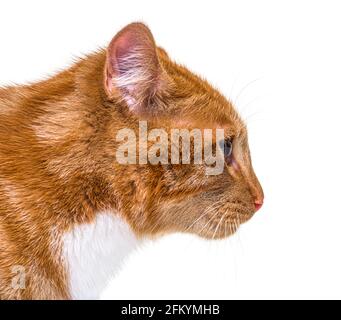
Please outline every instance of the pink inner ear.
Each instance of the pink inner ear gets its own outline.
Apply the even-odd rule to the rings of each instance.
[[[116,47],[116,55],[119,59],[120,58],[128,54],[134,47],[135,44],[135,47],[137,43],[136,39],[134,42],[134,38],[129,34],[124,34],[115,41],[114,43]]]
[[[113,69],[113,76],[123,76],[121,75],[128,71],[127,66],[126,64],[119,64],[120,59],[121,61],[126,57],[132,52],[133,52],[135,46],[137,45],[134,45],[134,39],[127,34],[128,35],[123,35],[117,39],[111,44],[113,45],[109,47],[110,59],[111,65]]]
[[[152,35],[148,28],[144,24],[138,23],[132,23],[123,29],[114,37],[109,46],[108,51],[109,75],[113,77],[121,76],[128,71],[132,74],[132,69],[139,67],[140,69],[144,61],[149,62],[145,66],[146,72],[148,73],[148,68],[154,69],[150,62],[157,62],[156,50],[154,40]]]
[[[148,28],[144,25],[139,23],[133,23],[122,30],[117,34],[111,42],[108,48],[107,55],[105,88],[109,96],[115,91],[121,94],[131,110],[137,110],[141,108],[152,94],[159,88],[159,81],[161,73],[155,43],[152,35]]]

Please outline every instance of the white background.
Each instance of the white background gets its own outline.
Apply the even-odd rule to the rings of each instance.
[[[248,124],[254,166],[265,191],[265,204],[261,211],[234,236],[226,241],[209,242],[187,235],[172,235],[146,245],[130,257],[102,297],[111,299],[126,298],[223,298],[341,298],[341,243],[340,176],[341,56],[340,35],[341,25],[339,1],[126,1],[11,1],[0,3],[0,32],[1,36],[0,69],[0,83],[23,82],[40,79],[71,64],[74,57],[106,45],[120,28],[133,21],[144,21],[150,26],[158,44],[164,47],[175,60],[204,76],[235,102]]]

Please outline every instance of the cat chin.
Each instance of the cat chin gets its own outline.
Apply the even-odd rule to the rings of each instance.
[[[225,239],[235,234],[239,229],[241,225],[251,219],[255,212],[250,211],[246,214],[241,215],[237,214],[225,220],[223,219],[203,229],[203,228],[196,230],[191,231],[199,237],[210,240],[218,240]]]
[[[195,234],[196,237],[207,240],[222,240],[226,239],[231,236],[232,236],[238,231],[239,227],[238,227],[233,230],[228,230],[220,232],[217,232],[215,235],[214,232],[210,232],[199,234]]]

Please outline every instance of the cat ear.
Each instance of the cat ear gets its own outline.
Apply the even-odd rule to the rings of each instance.
[[[158,89],[161,78],[161,68],[159,62],[154,39],[148,27],[141,23],[132,23],[124,28],[113,38],[107,50],[105,77],[105,88],[109,97],[118,92],[128,105],[130,110],[135,111],[143,107]]]

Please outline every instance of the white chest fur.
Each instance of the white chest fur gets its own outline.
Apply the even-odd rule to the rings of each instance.
[[[120,266],[125,257],[136,247],[138,240],[126,222],[113,212],[101,212],[97,216],[94,222],[77,226],[71,231],[65,234],[63,238],[63,255],[66,261],[66,266],[68,271],[70,292],[73,299],[89,299],[98,298],[101,292],[105,287],[110,279]]]

